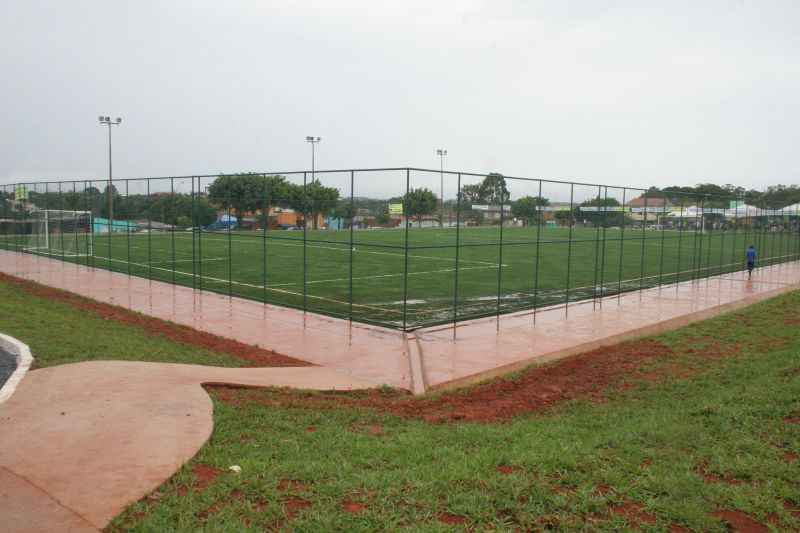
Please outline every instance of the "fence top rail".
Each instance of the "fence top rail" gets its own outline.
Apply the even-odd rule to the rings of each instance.
[[[310,174],[331,174],[377,172],[393,172],[408,171],[432,173],[451,176],[487,177],[492,173],[483,173],[415,167],[378,167],[374,168],[358,168],[307,170],[277,171],[225,172],[211,174],[201,174],[170,176],[149,176],[129,178],[114,178],[114,182],[138,182],[154,180],[176,180],[214,178],[222,176],[243,175],[270,176],[280,175],[284,176]],[[501,174],[503,178],[512,180],[598,188],[606,189],[636,191],[645,197],[660,197],[665,193],[659,192],[648,194],[650,189],[621,185],[614,185],[577,181],[566,179],[534,178]],[[80,184],[106,183],[108,178],[70,178],[58,180],[15,182],[0,185],[2,189],[12,188],[20,186],[31,187],[48,187],[52,185],[59,185],[67,183]],[[674,191],[668,191],[669,197],[684,197],[714,199],[740,199],[745,195],[736,193],[726,194]],[[43,191],[34,190],[38,193]]]

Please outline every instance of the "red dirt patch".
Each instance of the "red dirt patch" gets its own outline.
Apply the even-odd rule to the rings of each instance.
[[[654,515],[645,511],[642,505],[634,502],[624,501],[623,502],[610,506],[609,511],[612,516],[619,516],[624,518],[631,527],[637,528],[642,524],[654,524],[657,520]]]
[[[690,531],[688,528],[681,526],[677,524],[670,524],[670,525],[668,529],[669,533],[689,533]]]
[[[728,527],[737,532],[748,533],[760,533],[770,531],[767,527],[753,519],[743,512],[735,510],[721,510],[709,514],[720,519],[727,523]]]
[[[796,519],[800,520],[800,505],[794,504],[788,500],[784,500],[783,503],[784,509],[792,515]]]
[[[782,420],[787,424],[800,424],[800,416],[792,416],[788,417],[786,417]]]
[[[195,490],[201,491],[208,487],[222,472],[221,470],[209,465],[197,463],[192,466],[193,472],[196,479],[193,486],[194,486]]]
[[[239,387],[209,386],[218,400],[234,405],[240,405],[242,401],[253,401],[270,406],[319,408],[360,407],[385,411],[406,418],[422,419],[431,423],[440,423],[457,421],[478,422],[495,422],[510,419],[523,414],[543,412],[563,402],[579,399],[601,402],[606,400],[608,389],[630,376],[642,365],[659,358],[670,357],[673,352],[669,347],[654,340],[640,340],[602,348],[556,362],[550,365],[530,368],[514,378],[501,378],[469,388],[467,393],[459,392],[447,393],[432,397],[414,398],[405,393],[387,393],[376,389],[357,394],[334,392],[307,394],[283,390],[255,391]]]
[[[466,518],[462,516],[453,514],[446,512],[442,512],[437,517],[439,522],[444,523],[450,525],[457,525],[466,523]]]
[[[364,511],[368,507],[365,505],[360,503],[349,501],[344,501],[341,506],[342,510],[347,513],[352,514],[358,514]]]
[[[730,485],[739,485],[744,483],[744,481],[736,478],[727,473],[719,474],[713,472],[709,470],[708,462],[704,461],[696,467],[695,472],[702,477],[706,483],[724,483]]]
[[[800,459],[800,454],[790,451],[788,451],[783,454],[783,460],[789,463],[792,463]]]
[[[299,512],[312,506],[312,503],[306,500],[299,498],[290,498],[283,501],[284,509],[286,514],[289,519],[296,517]]]
[[[599,496],[605,496],[613,491],[613,488],[606,484],[600,484],[593,489],[592,494]]]
[[[278,483],[277,488],[279,491],[286,492],[301,492],[307,490],[307,486],[302,482],[298,480],[288,479],[281,479]]]
[[[0,272],[0,281],[15,285],[28,294],[38,297],[62,302],[80,310],[85,311],[101,318],[140,328],[151,336],[162,337],[187,345],[201,347],[215,352],[227,354],[247,362],[249,367],[314,366],[309,363],[267,350],[170,322],[145,315],[120,307],[100,302],[75,294],[5,274]]]
[[[500,473],[505,475],[509,475],[520,469],[516,467],[508,465],[501,465],[496,468],[496,471]]]

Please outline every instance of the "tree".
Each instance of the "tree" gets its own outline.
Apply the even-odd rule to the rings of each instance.
[[[324,215],[336,208],[339,197],[339,191],[335,188],[323,186],[320,182],[315,180],[305,186],[299,185],[289,184],[289,205],[294,209],[303,213],[305,219],[306,215],[310,214],[312,218],[312,228],[316,230],[318,225],[317,220],[320,215]]]
[[[438,202],[437,198],[433,192],[426,188],[413,189],[406,194],[403,201],[404,207],[404,214],[408,217],[416,217],[421,228],[422,216],[432,214],[436,210]]]
[[[460,192],[461,199],[463,203],[467,204],[467,208],[469,208],[469,205],[482,203],[481,194],[481,185],[479,184],[463,185]]]
[[[511,203],[511,212],[514,217],[524,220],[526,225],[532,224],[537,217],[540,211],[539,207],[547,206],[550,202],[547,198],[539,197],[525,196]]]
[[[595,198],[582,202],[579,206],[575,207],[575,217],[584,220],[589,220],[594,227],[599,227],[622,226],[625,214],[620,210],[609,210],[606,208],[615,208],[621,205],[619,201],[614,198]]]
[[[493,172],[486,176],[480,186],[480,196],[482,203],[486,203],[492,205],[499,205],[508,202],[510,196],[509,191],[506,185],[506,181],[503,175],[498,173]]]
[[[220,175],[208,188],[208,196],[210,201],[225,210],[232,210],[237,217],[241,218],[245,213],[255,211],[262,206],[265,190],[265,177],[253,174]]]

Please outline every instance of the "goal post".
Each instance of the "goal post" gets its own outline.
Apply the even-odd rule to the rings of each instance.
[[[93,255],[93,228],[92,213],[88,211],[75,211],[42,209],[29,212],[30,231],[23,251],[40,254],[68,257],[83,257]]]

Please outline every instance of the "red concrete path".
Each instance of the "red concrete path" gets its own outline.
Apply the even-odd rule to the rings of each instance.
[[[0,406],[0,532],[24,532],[89,531],[103,527],[128,505],[156,488],[196,453],[209,437],[213,428],[212,402],[200,385],[206,381],[259,386],[286,386],[310,389],[341,389],[366,388],[372,385],[328,369],[317,367],[232,369],[205,366],[130,362],[87,362],[48,368],[29,372],[11,398]]]
[[[428,388],[444,387],[613,343],[626,338],[663,331],[789,290],[800,285],[800,261],[757,269],[751,281],[741,272],[605,298],[600,306],[589,303],[571,304],[568,310],[539,310],[533,326],[533,312],[524,312],[466,322],[458,326],[455,341],[452,326],[424,328],[410,334],[255,302],[67,263],[35,255],[0,251],[0,271],[223,336],[229,337],[333,369],[363,380],[423,392]]]

